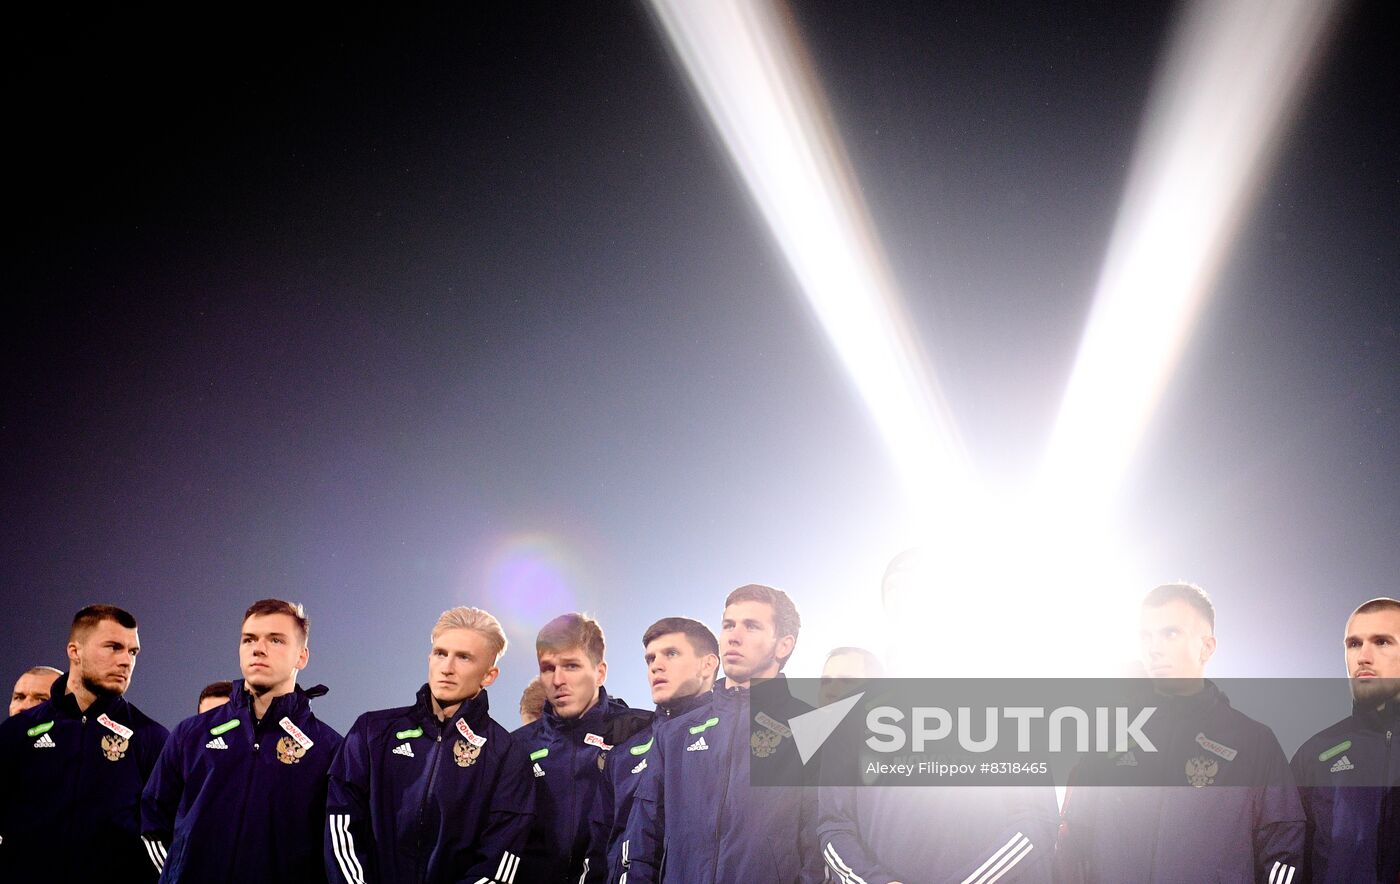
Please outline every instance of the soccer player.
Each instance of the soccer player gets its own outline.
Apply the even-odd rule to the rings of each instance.
[[[1307,879],[1315,884],[1341,884],[1400,881],[1400,745],[1400,669],[1400,600],[1379,597],[1362,604],[1349,616],[1344,635],[1344,654],[1354,702],[1352,715],[1324,730],[1303,744],[1292,760],[1308,821]]]
[[[719,645],[726,677],[717,683],[710,701],[658,727],[647,762],[656,769],[640,784],[629,828],[638,834],[630,839],[628,884],[661,881],[689,884],[700,881],[759,881],[781,884],[822,881],[824,877],[815,838],[815,789],[753,787],[750,770],[800,771],[801,766],[787,721],[811,708],[788,695],[781,671],[795,649],[801,622],[797,609],[785,591],[753,583],[732,591],[725,601]],[[769,702],[759,711],[750,704],[750,687],[759,681],[775,681],[763,689],[776,689],[787,697],[781,708]]]
[[[13,689],[9,705],[8,715],[12,716],[24,710],[32,708],[49,699],[55,682],[63,673],[58,669],[49,666],[39,665],[26,670],[17,680]]]
[[[330,770],[325,849],[330,880],[339,884],[394,882],[513,884],[531,879],[520,863],[533,814],[535,788],[524,746],[489,715],[487,688],[499,676],[498,661],[507,648],[506,634],[494,616],[475,607],[456,607],[443,612],[431,631],[427,678],[412,705],[366,713],[354,723]]]
[[[68,676],[51,680],[56,695],[0,724],[0,881],[78,881],[98,874],[114,881],[155,881],[155,877],[139,838],[138,813],[141,790],[169,734],[126,699],[140,645],[137,621],[130,613],[109,605],[91,605],[76,612],[67,644]]]
[[[1092,882],[1219,880],[1294,882],[1302,857],[1305,827],[1302,807],[1284,754],[1272,730],[1232,708],[1226,696],[1205,677],[1205,667],[1216,649],[1215,608],[1204,591],[1190,583],[1159,585],[1146,596],[1139,611],[1142,660],[1152,684],[1157,711],[1142,729],[1157,751],[1133,751],[1093,757],[1076,769],[1063,813],[1062,868],[1069,880]]]
[[[542,716],[545,699],[545,693],[544,686],[537,677],[527,684],[520,698],[519,711],[522,726],[530,724],[538,720]]]
[[[233,688],[232,682],[224,680],[211,683],[202,690],[197,701],[197,714],[201,714],[230,702]]]
[[[529,754],[527,763],[536,788],[535,814],[518,884],[592,881],[606,872],[606,843],[599,837],[595,819],[611,817],[610,810],[595,808],[594,802],[607,799],[601,786],[609,752],[649,723],[652,713],[632,709],[619,699],[609,697],[603,685],[607,672],[604,635],[599,623],[581,613],[566,613],[548,622],[538,633],[536,646],[539,669],[547,700],[541,719],[514,732]]]
[[[656,706],[653,722],[611,752],[604,789],[610,792],[610,800],[599,802],[599,808],[611,808],[612,817],[599,821],[608,843],[608,880],[624,880],[629,866],[631,832],[628,827],[638,785],[649,772],[648,755],[654,743],[655,732],[661,725],[710,701],[719,662],[717,640],[711,630],[698,620],[682,617],[668,617],[655,622],[644,633],[642,641],[652,699]]]
[[[231,702],[181,722],[172,734],[144,791],[141,806],[142,833],[153,864],[161,870],[164,884],[248,881],[270,884],[324,880],[323,846],[328,768],[342,740],[339,734],[314,716],[309,700],[326,692],[322,686],[306,690],[297,687],[297,674],[309,663],[308,621],[302,606],[278,599],[262,599],[246,610],[240,630],[239,661],[243,679],[235,681]]]

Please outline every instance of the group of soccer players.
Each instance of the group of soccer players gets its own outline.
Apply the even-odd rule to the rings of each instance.
[[[524,725],[508,730],[487,705],[507,636],[493,615],[471,606],[446,610],[431,628],[426,682],[408,705],[361,714],[344,737],[315,717],[311,702],[326,690],[296,684],[308,660],[308,620],[300,605],[268,598],[249,606],[239,628],[240,679],[200,697],[200,712],[168,731],[125,699],[140,646],[136,619],[120,608],[97,604],[78,611],[67,639],[68,672],[38,666],[21,675],[0,734],[0,882],[81,880],[191,882],[467,882],[471,884],[839,882],[843,884],[1045,882],[1400,882],[1400,724],[1400,600],[1376,599],[1359,606],[1347,621],[1343,643],[1355,712],[1305,743],[1289,764],[1271,730],[1239,713],[1203,674],[1216,646],[1213,604],[1189,583],[1158,587],[1142,604],[1143,665],[1162,695],[1165,729],[1156,754],[1114,753],[1082,764],[1060,811],[1052,788],[755,786],[802,767],[788,721],[812,709],[786,692],[783,670],[799,639],[801,616],[786,592],[757,584],[736,588],[724,601],[718,636],[696,619],[663,617],[640,637],[654,710],[638,710],[607,694],[604,630],[583,613],[565,613],[544,624],[535,642],[539,677],[520,704]],[[844,647],[828,656],[824,678],[869,678],[882,674],[870,652]],[[780,702],[750,703],[750,686],[780,690]],[[538,714],[527,709],[532,691],[543,695]]]

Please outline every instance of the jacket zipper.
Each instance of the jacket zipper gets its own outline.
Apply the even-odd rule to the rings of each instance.
[[[420,805],[420,809],[417,828],[418,860],[419,869],[416,878],[420,881],[425,880],[426,872],[426,865],[422,859],[424,844],[424,821],[428,803],[432,800],[443,734],[446,725],[438,722],[439,726],[429,757],[429,777],[423,800]]]

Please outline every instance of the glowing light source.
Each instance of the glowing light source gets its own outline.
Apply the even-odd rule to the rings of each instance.
[[[1051,439],[1043,474],[1047,498],[1077,501],[1089,510],[1105,505],[1119,486],[1134,450],[1174,368],[1228,246],[1259,185],[1307,70],[1315,59],[1337,4],[1331,0],[1211,0],[1194,4],[1183,19],[1154,92],[1097,289],[1092,312]]]
[[[949,502],[967,500],[968,467],[949,412],[915,343],[869,217],[818,86],[809,69],[790,20],[773,4],[748,0],[653,0],[651,5],[718,134],[793,271],[815,315],[867,407],[915,504],[923,513],[957,511]]]

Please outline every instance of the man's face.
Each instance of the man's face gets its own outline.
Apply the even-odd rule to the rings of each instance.
[[[714,655],[697,653],[690,640],[684,633],[676,632],[658,636],[646,645],[644,655],[653,702],[663,705],[701,693],[711,687],[718,662]]]
[[[1382,610],[1353,616],[1348,623],[1344,642],[1346,662],[1354,698],[1358,703],[1380,705],[1400,696],[1400,611]]]
[[[855,685],[870,677],[864,657],[859,654],[847,653],[829,657],[822,670],[819,691],[819,705],[823,706],[849,695]]]
[[[102,620],[76,641],[68,643],[68,655],[71,668],[86,689],[96,695],[122,695],[129,688],[137,655],[140,649],[138,631],[124,627],[112,620]]]
[[[307,665],[309,653],[296,622],[290,615],[282,613],[249,616],[243,623],[239,649],[240,667],[247,689],[256,694],[288,691],[295,683],[296,673]]]
[[[429,657],[428,682],[433,697],[444,707],[454,706],[477,695],[482,688],[493,683],[499,674],[492,651],[486,638],[482,633],[473,629],[455,628],[443,630],[433,639]]]
[[[744,684],[756,677],[771,677],[779,674],[778,660],[791,653],[796,640],[791,636],[777,637],[772,607],[764,601],[739,601],[726,607],[723,614],[720,641],[724,671],[728,681]]]
[[[24,673],[15,683],[9,706],[9,715],[13,716],[19,712],[35,707],[50,698],[50,688],[57,675],[46,671],[45,673]]]
[[[594,665],[582,647],[561,651],[550,651],[539,654],[540,680],[545,689],[546,698],[556,714],[563,718],[576,718],[591,708],[597,701],[599,686],[603,684],[608,666],[604,660]]]
[[[1160,606],[1143,606],[1141,610],[1140,629],[1142,661],[1148,676],[1154,679],[1199,679],[1203,677],[1206,663],[1214,653],[1216,641],[1205,618],[1188,603],[1179,599],[1173,599]]]

